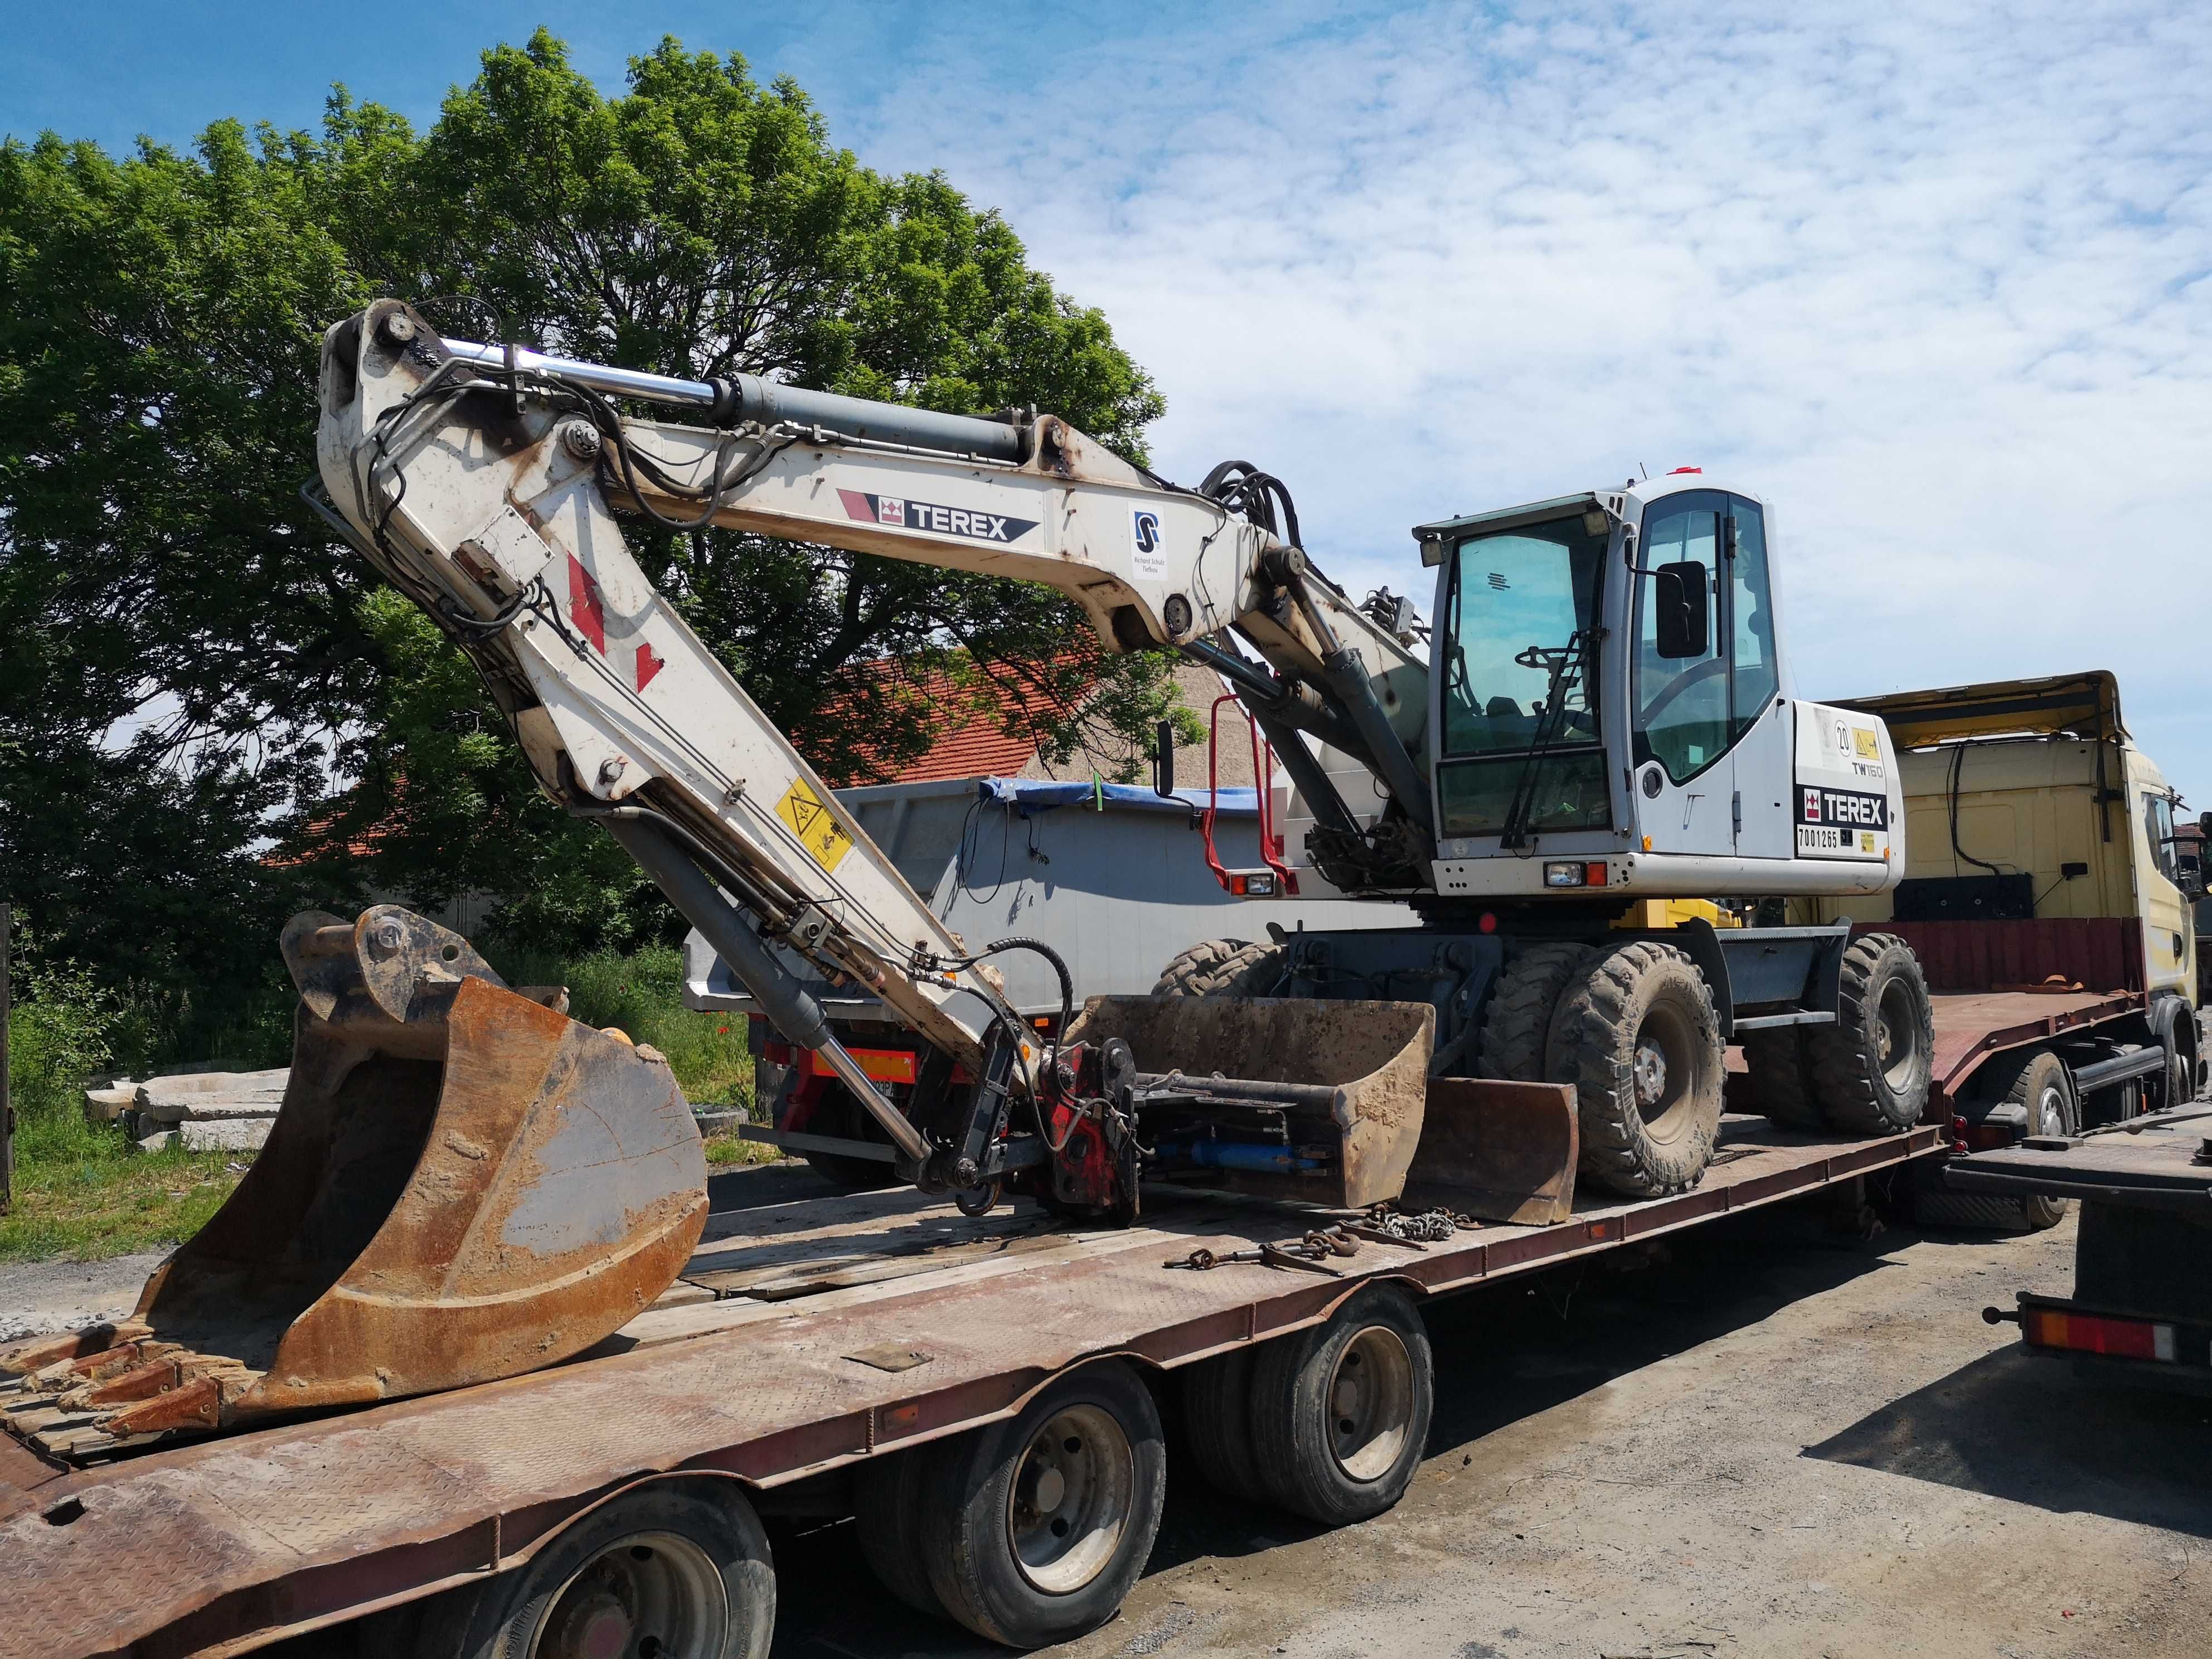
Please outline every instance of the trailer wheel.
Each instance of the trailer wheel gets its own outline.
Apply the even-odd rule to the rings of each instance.
[[[921,1527],[927,1494],[933,1489],[935,1443],[872,1457],[856,1470],[854,1494],[858,1536],[863,1558],[884,1587],[909,1607],[935,1618],[948,1616],[930,1583],[923,1552]]]
[[[1111,1361],[1085,1367],[1048,1385],[1018,1416],[949,1442],[935,1464],[921,1531],[923,1559],[936,1597],[952,1619],[986,1638],[1025,1650],[1072,1638],[1102,1625],[1118,1609],[1149,1556],[1160,1517],[1165,1487],[1165,1451],[1159,1419],[1149,1391],[1125,1363]]]
[[[1247,1346],[1188,1368],[1183,1374],[1183,1396],[1190,1450],[1197,1470],[1208,1485],[1226,1496],[1250,1503],[1267,1502],[1268,1495],[1260,1478],[1249,1433],[1254,1350]]]
[[[1283,948],[1270,942],[1254,943],[1231,939],[1203,941],[1177,954],[1164,967],[1152,994],[1155,996],[1250,998],[1272,995],[1281,975]]]
[[[1537,945],[1522,953],[1505,966],[1484,1014],[1478,1046],[1478,1076],[1525,1083],[1544,1081],[1549,1032],[1566,991],[1597,953],[1592,946],[1566,940]]]
[[[2004,1103],[2023,1109],[2028,1135],[2063,1136],[2076,1133],[2080,1110],[2070,1072],[2057,1054],[2039,1048],[2012,1056],[1998,1056],[1990,1062],[1992,1089],[2005,1073],[1998,1069],[2010,1060],[2013,1070],[2001,1098]],[[1969,1228],[2046,1230],[2062,1222],[2070,1208],[2070,1200],[2040,1194],[2021,1197],[1951,1193],[1936,1188],[1921,1193],[1914,1207],[1917,1222]]]
[[[1741,1043],[1756,1109],[1779,1129],[1817,1133],[1823,1126],[1822,1115],[1811,1085],[1809,1060],[1802,1026],[1746,1031]]]
[[[1253,1370],[1250,1404],[1251,1442],[1257,1468],[1268,1495],[1282,1508],[1325,1525],[1342,1525],[1371,1517],[1396,1504],[1410,1484],[1425,1449],[1434,1401],[1433,1362],[1425,1328],[1411,1297],[1395,1285],[1377,1284],[1355,1294],[1321,1326],[1271,1341],[1259,1352]]]
[[[1844,955],[1837,1021],[1832,1024],[1806,1028],[1813,1088],[1827,1126],[1839,1132],[1869,1135],[1899,1133],[1920,1121],[1931,1085],[1934,1039],[1932,1003],[1920,966],[1910,946],[1895,935],[1870,934],[1854,942]]]
[[[1695,1186],[1711,1161],[1722,1117],[1723,1051],[1711,989],[1687,954],[1671,945],[1640,940],[1614,947],[1591,963],[1560,1006],[1550,1045],[1549,1076],[1577,1088],[1581,1142],[1580,1176],[1608,1190],[1632,1197],[1660,1197]]]
[[[775,1589],[769,1543],[753,1508],[732,1486],[663,1482],[622,1494],[568,1528],[524,1565],[449,1607],[466,1619],[459,1644],[417,1650],[457,1652],[469,1659],[594,1659],[610,1654],[662,1656],[662,1659],[767,1659],[775,1621]]]

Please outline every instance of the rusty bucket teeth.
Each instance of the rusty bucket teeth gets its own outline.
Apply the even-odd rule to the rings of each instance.
[[[379,906],[351,922],[317,911],[293,919],[282,945],[301,995],[292,1068],[283,1106],[258,1158],[218,1213],[148,1280],[132,1319],[0,1354],[0,1370],[89,1413],[114,1437],[221,1427],[267,1415],[439,1391],[515,1375],[569,1358],[615,1331],[676,1279],[706,1221],[704,1155],[695,1121],[665,1062],[568,1018],[542,989],[531,998],[512,993],[464,939],[396,907]]]

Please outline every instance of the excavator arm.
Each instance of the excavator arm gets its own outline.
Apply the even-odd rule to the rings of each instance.
[[[1428,796],[1416,763],[1425,667],[1398,639],[1309,567],[1300,549],[1214,496],[1162,483],[1050,415],[1005,421],[945,416],[745,380],[691,383],[440,337],[404,305],[386,301],[331,330],[323,351],[319,464],[335,520],[358,550],[475,658],[543,787],[568,810],[602,822],[730,963],[787,1038],[813,1050],[881,1121],[916,1178],[959,1184],[981,1172],[974,1158],[948,1160],[868,1083],[771,946],[798,951],[830,976],[859,980],[928,1043],[977,1078],[991,1074],[993,1036],[1019,1030],[1002,996],[815,774],[638,568],[616,520],[617,507],[667,528],[731,527],[1050,586],[1080,606],[1109,651],[1177,646],[1227,670],[1273,732],[1304,730],[1360,757],[1424,828]],[[672,424],[621,415],[617,397],[696,410],[709,425]],[[999,1086],[1034,1094],[1036,1050],[1018,1040]],[[1250,641],[1266,667],[1218,642],[1230,629]],[[1309,752],[1292,738],[1281,750],[1295,766]]]

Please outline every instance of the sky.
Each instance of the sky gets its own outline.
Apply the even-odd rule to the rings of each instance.
[[[805,86],[840,142],[878,170],[941,169],[976,202],[998,207],[1066,293],[1103,309],[1170,404],[1152,439],[1159,469],[1188,483],[1227,456],[1252,459],[1290,483],[1316,562],[1346,586],[1428,593],[1408,526],[1689,465],[1768,500],[1790,662],[1803,695],[1840,696],[2103,666],[2118,671],[2129,726],[2197,808],[2212,807],[2212,709],[2200,663],[2212,630],[2212,566],[2197,514],[2212,466],[2212,7],[2170,3],[1601,0],[1495,4],[1037,7],[1012,3],[726,5],[118,3],[17,11],[0,70],[0,131],[182,144],[218,116],[312,127],[331,80],[427,124],[484,46],[548,24],[607,92],[664,32]]]

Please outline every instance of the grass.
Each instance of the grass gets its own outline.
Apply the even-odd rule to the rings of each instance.
[[[0,1262],[60,1257],[83,1261],[172,1245],[192,1235],[228,1197],[251,1156],[236,1153],[137,1152],[120,1127],[91,1125],[81,1110],[83,1079],[118,1065],[136,1011],[103,998],[83,975],[64,970],[33,978],[12,1021],[11,1078],[18,1121],[13,1208],[0,1218]],[[687,1099],[708,1110],[750,1109],[752,1100],[752,1064],[743,1018],[692,1012],[682,1006],[682,952],[655,947],[626,957],[606,951],[569,961],[523,957],[495,963],[512,984],[567,984],[572,1017],[597,1027],[614,1027],[665,1054]],[[772,1160],[775,1148],[718,1134],[706,1141],[707,1161],[718,1167]]]

